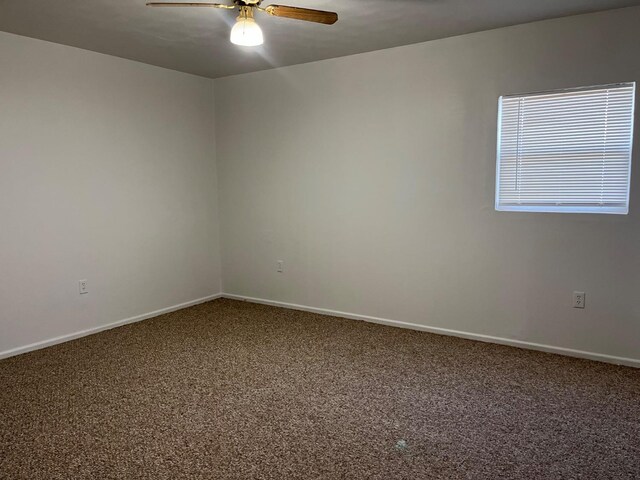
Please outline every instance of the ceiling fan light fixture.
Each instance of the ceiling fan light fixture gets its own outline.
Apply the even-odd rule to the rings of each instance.
[[[264,39],[262,31],[260,27],[254,20],[252,10],[250,7],[241,7],[240,14],[237,18],[237,20],[231,31],[230,40],[233,44],[244,46],[258,46],[264,44]]]
[[[280,17],[328,25],[332,25],[338,21],[338,14],[334,12],[279,5],[270,5],[265,8],[260,7],[262,0],[233,0],[233,4],[228,4],[208,2],[163,2],[150,1],[145,4],[151,7],[199,7],[232,10],[239,9],[240,13],[231,31],[230,40],[233,44],[252,47],[262,45],[265,41],[260,27],[255,21],[253,16],[254,10],[259,10],[271,16]]]

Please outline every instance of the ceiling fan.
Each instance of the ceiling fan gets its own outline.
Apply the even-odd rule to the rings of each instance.
[[[239,8],[239,15],[235,24],[231,31],[230,41],[235,44],[243,46],[258,46],[264,43],[262,30],[254,19],[254,10],[262,11],[268,15],[331,25],[339,19],[337,13],[325,11],[280,5],[270,5],[264,8],[260,6],[263,0],[233,0],[234,5],[204,2],[197,3],[191,2],[147,2],[146,6],[159,7],[203,7],[233,10]]]

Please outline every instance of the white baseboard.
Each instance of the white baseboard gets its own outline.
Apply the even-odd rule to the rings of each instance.
[[[1,352],[0,353],[0,359],[6,358],[55,345],[61,343],[97,333],[102,331],[137,322],[206,302],[222,297],[221,293],[216,294],[161,309],[103,325],[64,335]]]
[[[225,298],[262,304],[344,318],[427,332],[436,334],[445,335],[545,352],[633,367],[640,368],[640,359],[626,358],[523,341],[422,325],[376,317],[288,303],[225,293],[219,293],[132,317],[100,326],[84,330],[0,352],[0,359],[6,358],[51,346],[128,324],[137,322],[220,298]]]
[[[640,359],[625,358],[596,353],[523,341],[461,331],[428,326],[376,317],[343,312],[282,302],[224,293],[220,296],[226,298],[298,310],[355,320],[359,320],[374,323],[444,335],[516,347],[568,356],[633,367],[640,368]]]

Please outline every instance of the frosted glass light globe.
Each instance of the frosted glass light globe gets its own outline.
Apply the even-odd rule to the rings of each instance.
[[[264,41],[262,30],[253,18],[240,16],[231,31],[230,40],[233,44],[244,46],[255,46],[262,45]]]

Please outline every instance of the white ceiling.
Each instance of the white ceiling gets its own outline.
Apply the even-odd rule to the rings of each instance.
[[[0,0],[0,30],[82,48],[213,78],[364,52],[544,19],[640,4],[640,0],[273,0],[277,3],[339,12],[340,19],[336,25],[329,26],[267,16],[258,12],[255,16],[265,33],[265,45],[258,48],[237,47],[228,41],[229,31],[236,15],[234,11],[196,8],[149,8],[143,0]],[[263,6],[271,3],[265,0]]]

